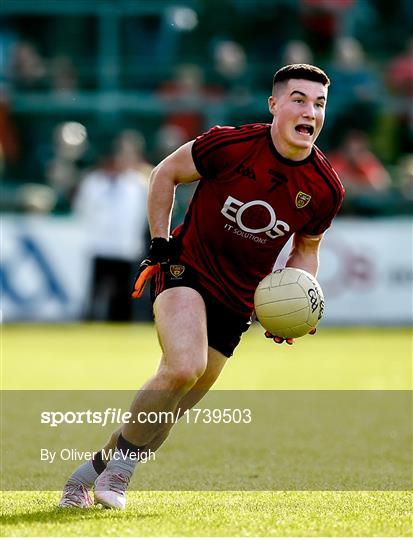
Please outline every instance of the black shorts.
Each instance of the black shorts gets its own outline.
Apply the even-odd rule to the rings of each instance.
[[[182,286],[193,288],[202,296],[206,307],[208,344],[211,347],[222,353],[226,357],[232,356],[234,350],[240,342],[241,336],[251,326],[251,318],[244,317],[230,310],[212,296],[203,288],[199,285],[195,270],[186,265],[176,264],[170,264],[164,271],[163,269],[154,276],[151,281],[151,298],[153,303],[160,293],[167,289]]]

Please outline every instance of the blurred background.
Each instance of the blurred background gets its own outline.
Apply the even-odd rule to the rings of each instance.
[[[131,303],[130,292],[134,270],[148,243],[146,200],[149,174],[154,166],[174,149],[216,124],[238,125],[251,122],[272,122],[266,106],[273,74],[282,65],[299,62],[314,63],[325,69],[332,80],[325,128],[317,143],[330,159],[348,191],[340,217],[324,242],[319,278],[326,295],[326,324],[406,325],[412,321],[413,110],[413,6],[410,0],[116,0],[2,0],[0,7],[0,151],[2,244],[0,268],[3,321],[150,320],[151,310],[147,292],[142,301]],[[172,223],[181,223],[195,186],[179,187]]]

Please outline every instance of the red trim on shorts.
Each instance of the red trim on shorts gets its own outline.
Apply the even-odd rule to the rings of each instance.
[[[161,272],[161,287],[160,292],[162,292],[164,290],[165,286],[165,273],[163,272]]]
[[[155,279],[155,295],[156,297],[159,293],[159,288],[160,278],[161,270],[156,274]]]

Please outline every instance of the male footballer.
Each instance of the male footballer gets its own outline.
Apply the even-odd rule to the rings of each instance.
[[[282,68],[274,74],[272,93],[268,100],[269,110],[273,117],[272,124],[251,124],[238,127],[216,126],[178,149],[159,164],[152,173],[148,201],[148,217],[152,239],[148,256],[141,264],[135,284],[134,296],[139,297],[147,280],[151,277],[151,293],[162,356],[158,370],[136,395],[130,409],[133,418],[143,412],[184,411],[194,406],[212,386],[251,322],[254,292],[261,279],[271,272],[278,255],[289,238],[294,236],[287,266],[301,268],[315,276],[318,269],[320,241],[341,206],[344,191],[339,179],[322,152],[314,144],[324,124],[329,78],[320,68],[305,64],[293,64]],[[142,452],[155,451],[167,437],[173,424],[128,422],[116,431],[102,451],[96,453],[94,459],[77,468],[65,485],[60,506],[85,508],[93,504],[89,491],[94,485],[95,501],[106,507],[124,509],[126,502],[126,489]],[[200,180],[183,224],[170,234],[170,220],[176,185]],[[112,460],[103,459],[109,449],[113,451]],[[267,334],[278,343],[284,340]]]

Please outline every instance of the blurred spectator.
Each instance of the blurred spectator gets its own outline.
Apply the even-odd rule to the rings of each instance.
[[[239,43],[229,40],[220,40],[215,45],[213,51],[213,59],[215,74],[214,81],[218,86],[222,94],[230,97],[234,100],[236,105],[249,100],[250,96],[251,82],[247,67],[247,57],[244,49]]]
[[[146,143],[142,134],[135,130],[127,129],[124,130],[118,135],[116,143],[117,148],[116,159],[120,161],[125,167],[125,164],[129,164],[131,168],[135,168],[138,172],[142,173],[146,180],[149,181],[149,177],[154,167],[154,166],[147,161],[145,155]]]
[[[371,152],[367,135],[365,133],[357,131],[350,131],[345,137],[342,144],[338,150],[330,154],[329,157],[332,165],[342,180],[349,196],[353,195],[386,191],[390,186],[391,182],[390,177],[383,165],[375,155]]]
[[[29,90],[44,89],[47,85],[47,71],[45,62],[34,45],[28,42],[21,41],[16,43],[13,49],[10,65],[10,76],[13,87],[19,90]]]
[[[174,110],[167,115],[166,123],[178,126],[184,130],[189,139],[196,136],[203,128],[204,117],[202,113],[202,107],[205,96],[204,85],[204,75],[202,70],[199,66],[191,64],[184,64],[177,67],[175,75],[173,79],[163,84],[159,91],[159,95],[164,101],[173,102]]]
[[[184,129],[178,125],[170,124],[164,124],[158,131],[155,136],[155,159],[157,163],[159,162],[173,152],[183,144],[189,141],[189,137]]]
[[[17,43],[19,42],[19,38],[17,32],[12,28],[12,24],[9,18],[2,16],[0,19],[0,59],[1,57],[0,66],[0,82],[3,84],[8,82],[11,74],[11,67],[13,56],[13,52]]]
[[[337,1],[327,0],[301,0],[300,3],[302,27],[308,32],[308,36],[312,46],[319,54],[328,53],[341,29],[346,12],[354,8],[355,0],[341,0]]]
[[[78,75],[74,64],[71,58],[62,54],[52,59],[50,66],[51,89],[56,93],[61,94],[70,94],[77,90],[78,86]]]
[[[408,98],[413,98],[413,35],[406,44],[405,50],[398,56],[395,57],[389,64],[387,70],[387,75],[388,83],[391,89],[396,95],[410,97]]]
[[[113,152],[105,165],[88,173],[82,181],[73,206],[75,213],[83,219],[90,236],[90,250],[92,262],[92,280],[89,304],[86,317],[91,320],[130,321],[132,317],[131,284],[137,262],[145,250],[147,181],[144,175],[138,171],[140,164],[140,146],[131,146],[131,139],[122,134],[114,141]]]
[[[282,60],[282,65],[296,64],[313,64],[313,54],[309,45],[305,42],[301,40],[290,40],[286,45],[283,53]]]
[[[377,94],[377,78],[367,63],[362,45],[359,41],[352,37],[341,37],[336,40],[335,46],[333,62],[331,66],[331,76],[334,77],[334,83],[347,93],[347,99],[356,100],[370,100],[372,96]]]
[[[366,130],[372,126],[378,111],[378,105],[381,86],[377,75],[366,62],[363,48],[357,40],[351,37],[341,37],[336,41],[333,61],[327,71],[332,81],[332,85],[329,95],[330,106],[338,113],[338,125],[348,125],[356,129]]]
[[[10,116],[9,107],[9,102],[5,92],[0,91],[0,177],[2,177],[4,172],[8,175],[14,167],[16,167],[20,156],[20,144],[14,124]],[[12,173],[11,176],[15,176]]]
[[[203,110],[206,105],[217,101],[221,94],[216,87],[208,86],[205,83],[204,71],[200,66],[193,64],[181,64],[176,68],[175,75],[173,79],[164,83],[159,90],[158,94],[161,99],[172,105],[172,107],[166,118],[166,124],[180,127],[186,134],[187,140],[194,138],[203,131],[204,125],[204,115]]]
[[[240,44],[234,41],[227,40],[225,41],[220,41],[216,46],[214,52],[214,56],[216,69],[222,76],[232,78],[238,78],[243,75],[246,69],[246,55],[244,50]]]
[[[413,153],[402,156],[399,162],[398,186],[401,193],[405,200],[412,204],[413,202]]]
[[[53,156],[46,165],[45,175],[49,184],[55,191],[58,198],[60,209],[65,211],[69,208],[75,189],[79,183],[81,171],[79,161],[87,150],[88,146],[87,132],[85,126],[77,122],[65,122],[57,125],[53,132]]]
[[[390,90],[397,99],[394,118],[395,122],[395,138],[397,141],[397,152],[409,152],[413,147],[413,35],[408,41],[405,49],[400,55],[395,57],[389,64],[387,68],[387,83]]]

